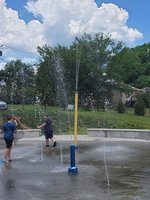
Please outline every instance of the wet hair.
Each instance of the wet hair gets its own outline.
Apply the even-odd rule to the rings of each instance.
[[[7,114],[7,119],[10,120],[14,117],[10,114],[8,116]]]
[[[46,114],[42,117],[46,118],[44,117],[49,118],[49,116],[50,115]]]
[[[43,117],[49,117],[49,114],[45,113],[44,112]]]

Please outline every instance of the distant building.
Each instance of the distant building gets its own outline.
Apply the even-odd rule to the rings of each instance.
[[[140,89],[133,87],[131,87],[131,92],[129,93],[122,92],[121,89],[118,88],[114,88],[112,91],[112,101],[111,99],[112,106],[116,107],[115,106],[119,103],[117,102],[121,99],[123,103],[129,106],[133,106],[133,105],[136,101],[136,97],[139,93],[140,94],[144,93],[144,89]]]

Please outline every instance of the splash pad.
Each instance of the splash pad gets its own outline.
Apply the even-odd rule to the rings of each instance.
[[[61,141],[63,148],[63,165],[61,162],[60,152],[59,147],[55,148],[43,148],[43,160],[41,160],[41,148],[38,141],[31,139],[27,141],[19,140],[17,145],[13,150],[13,161],[11,166],[1,165],[0,168],[0,199],[9,199],[10,195],[12,200],[19,199],[25,200],[29,199],[42,199],[46,200],[51,199],[55,200],[56,199],[70,199],[70,195],[73,200],[82,199],[89,200],[87,199],[101,200],[105,199],[110,200],[122,200],[126,199],[133,200],[148,200],[150,195],[149,190],[149,180],[150,182],[149,174],[150,162],[148,158],[150,149],[149,146],[149,142],[116,141],[105,140],[105,148],[104,145],[104,141],[100,139],[95,140],[91,138],[83,138],[82,142],[79,136],[78,143],[79,146],[77,162],[80,169],[80,174],[76,176],[68,176],[67,171],[68,162],[70,157],[70,152],[67,144],[70,139],[69,136],[63,142],[63,136],[58,136],[57,140]],[[104,150],[106,158],[109,177],[109,186],[107,183],[107,179],[104,164]],[[42,142],[43,145],[44,140]]]

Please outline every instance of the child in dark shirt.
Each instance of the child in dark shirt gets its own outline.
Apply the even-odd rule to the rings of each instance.
[[[54,137],[53,136],[52,122],[48,116],[49,115],[44,115],[44,123],[36,127],[40,129],[43,128],[44,128],[45,139],[46,141],[46,147],[50,146],[49,145],[49,139],[50,139],[54,142],[53,146],[54,148],[57,144],[57,143]]]

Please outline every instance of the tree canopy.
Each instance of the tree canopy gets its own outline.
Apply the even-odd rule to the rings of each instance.
[[[20,61],[22,60],[15,60],[17,61],[12,61],[6,64],[4,70],[1,70],[0,73],[1,97],[2,100],[4,100],[9,103],[14,103],[18,104],[23,103],[29,103],[34,102],[35,94],[34,75],[34,71],[33,67],[22,62]]]
[[[133,86],[139,88],[150,87],[150,43],[135,47],[136,48],[130,48],[124,47],[124,45],[121,41],[119,42],[113,40],[110,35],[106,35],[102,33],[98,33],[94,35],[84,34],[80,37],[76,37],[70,46],[66,47],[66,46],[57,45],[52,47],[47,44],[37,49],[39,56],[39,61],[37,64],[37,73],[35,73],[33,67],[29,64],[25,64],[20,60],[12,61],[6,64],[3,70],[0,70],[1,100],[5,100],[9,103],[34,103],[36,98],[40,100],[41,104],[55,106],[53,105],[65,107],[68,103],[73,105],[75,89],[78,89],[79,95],[79,105],[87,109],[91,109],[93,107],[98,109],[103,108],[106,101],[111,100],[112,94],[112,88],[119,85]]]
[[[73,103],[73,94],[76,89],[76,79],[78,74],[77,70],[79,70],[78,85],[78,91],[80,95],[79,102],[82,107],[88,107],[95,106],[98,108],[103,105],[104,100],[111,97],[111,92],[107,90],[104,86],[103,72],[105,71],[107,65],[110,61],[112,52],[118,53],[122,47],[122,43],[113,41],[109,35],[100,34],[96,34],[92,36],[88,34],[84,34],[81,38],[76,38],[70,47],[65,47],[59,45],[55,47],[50,47],[46,45],[37,49],[39,53],[41,58],[39,65],[36,79],[37,81],[37,87],[41,96],[41,102],[43,99],[47,99],[47,103],[53,106],[55,101],[56,103],[58,87],[58,80],[57,76],[61,76],[57,71],[58,63],[59,61],[59,67],[63,74],[63,79],[61,85],[65,84],[65,88],[64,88],[68,97],[69,103]]]
[[[112,59],[110,63],[107,68],[107,72],[109,76],[120,82],[123,82],[136,87],[139,88],[149,87],[150,85],[149,79],[150,75],[150,53],[149,51],[150,47],[150,43],[146,44],[144,44],[144,45],[133,48],[123,48],[122,51],[115,55]]]

